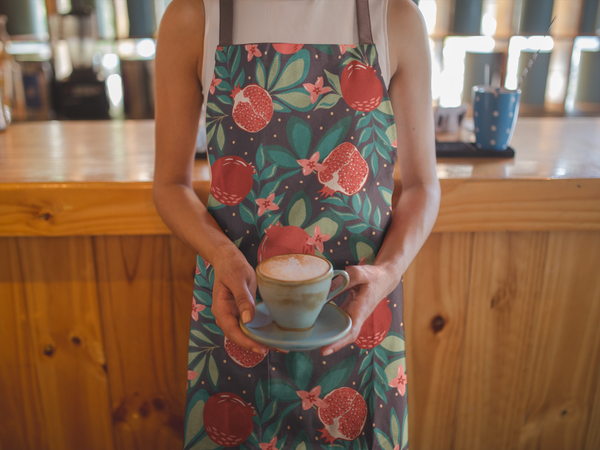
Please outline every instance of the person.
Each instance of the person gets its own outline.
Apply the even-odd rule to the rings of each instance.
[[[156,59],[156,164],[153,191],[156,208],[172,232],[198,253],[190,334],[184,448],[296,449],[325,448],[332,443],[347,449],[408,448],[408,433],[402,290],[402,276],[431,232],[439,208],[440,190],[436,172],[428,39],[421,13],[411,0],[173,0],[160,23]],[[353,319],[350,333],[338,341],[307,352],[270,348],[245,334],[239,324],[254,320],[257,293],[255,267],[260,260],[282,253],[305,253],[323,256],[351,276],[346,292],[333,300]],[[192,190],[195,143],[203,102],[205,106],[208,157],[211,168],[211,191],[206,207]],[[397,159],[403,187],[397,202],[392,206],[393,170]]]

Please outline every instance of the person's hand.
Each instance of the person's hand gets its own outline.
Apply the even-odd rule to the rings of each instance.
[[[373,312],[379,302],[395,288],[398,284],[400,279],[400,275],[394,272],[394,268],[385,266],[373,265],[357,265],[345,267],[350,279],[347,290],[348,295],[342,307],[350,316],[352,320],[352,327],[350,333],[338,341],[321,349],[321,354],[325,356],[337,351],[356,340],[364,323]]]
[[[244,334],[239,325],[239,317],[246,324],[254,318],[256,289],[257,291],[256,276],[254,270],[241,253],[236,249],[222,252],[212,263],[214,269],[213,302],[211,310],[216,320],[216,323],[228,339],[248,350],[263,354],[269,349],[265,346],[253,340]]]

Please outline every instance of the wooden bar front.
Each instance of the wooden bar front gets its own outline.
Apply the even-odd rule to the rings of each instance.
[[[0,137],[0,449],[116,450],[183,448],[188,331],[191,314],[194,255],[163,224],[152,205],[153,122],[51,123],[14,125]],[[513,143],[518,155],[514,160],[440,160],[437,164],[442,186],[442,204],[435,230],[404,277],[408,367],[410,447],[417,450],[546,449],[599,449],[600,440],[600,119],[520,119]],[[195,190],[205,202],[210,187],[206,162],[196,163]]]

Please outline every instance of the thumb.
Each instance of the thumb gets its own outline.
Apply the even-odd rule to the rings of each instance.
[[[248,323],[252,320],[254,316],[255,302],[249,285],[244,280],[234,285],[232,291],[232,293],[243,323]]]

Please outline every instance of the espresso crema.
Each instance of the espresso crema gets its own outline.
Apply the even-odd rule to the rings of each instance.
[[[259,270],[265,276],[275,279],[285,281],[304,281],[313,279],[321,276],[328,272],[330,266],[328,262],[322,258],[310,255],[298,254],[282,255],[269,258],[261,263]]]

